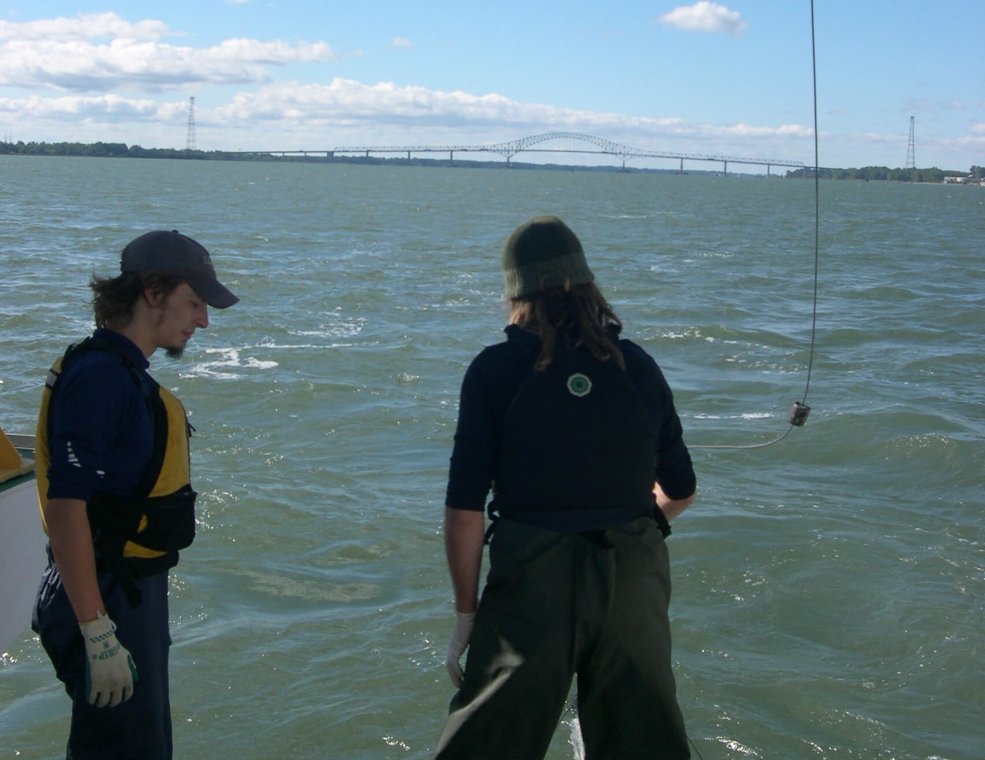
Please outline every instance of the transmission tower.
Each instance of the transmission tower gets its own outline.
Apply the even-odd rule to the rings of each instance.
[[[195,96],[189,97],[189,106],[187,132],[186,145],[186,150],[191,151],[196,150],[195,106]]]
[[[915,158],[915,145],[914,130],[915,120],[914,116],[911,116],[909,126],[909,135],[907,153],[905,168],[910,169],[916,169]]]

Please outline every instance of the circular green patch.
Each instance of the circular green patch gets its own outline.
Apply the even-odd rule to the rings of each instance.
[[[591,380],[585,375],[581,373],[575,373],[568,377],[566,385],[568,390],[573,396],[582,397],[587,395],[591,392],[592,386]]]

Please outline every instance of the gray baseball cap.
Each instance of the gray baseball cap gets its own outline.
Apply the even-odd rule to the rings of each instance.
[[[237,303],[239,298],[218,281],[209,253],[201,244],[175,230],[170,231],[158,230],[141,235],[129,243],[122,251],[121,272],[164,272],[181,278],[210,306],[222,309]]]

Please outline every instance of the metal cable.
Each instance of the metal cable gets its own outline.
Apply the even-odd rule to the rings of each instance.
[[[811,330],[807,375],[803,394],[799,402],[795,402],[790,425],[787,430],[774,439],[763,443],[740,445],[717,444],[703,445],[690,445],[689,449],[755,449],[768,447],[782,441],[795,426],[803,425],[810,408],[806,404],[812,375],[816,344],[819,278],[820,221],[819,162],[818,110],[817,101],[817,76],[814,7],[814,1],[810,0],[813,103],[814,167],[814,261]],[[798,411],[803,411],[802,417],[798,417]],[[799,422],[792,421],[799,418]]]

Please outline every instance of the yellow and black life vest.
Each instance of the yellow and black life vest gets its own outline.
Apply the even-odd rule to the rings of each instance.
[[[154,429],[152,454],[135,495],[129,499],[100,492],[87,503],[87,512],[100,567],[117,573],[124,558],[137,560],[127,563],[131,575],[141,575],[141,565],[146,569],[172,566],[177,560],[177,551],[191,545],[195,532],[194,504],[196,496],[190,485],[190,460],[189,441],[191,430],[184,407],[172,393],[158,384],[113,342],[95,335],[71,347],[55,362],[48,375],[42,397],[36,433],[37,484],[40,498],[42,523],[47,534],[44,510],[47,503],[50,423],[50,411],[58,389],[60,376],[76,358],[89,351],[102,350],[117,356],[126,366],[148,404]]]

